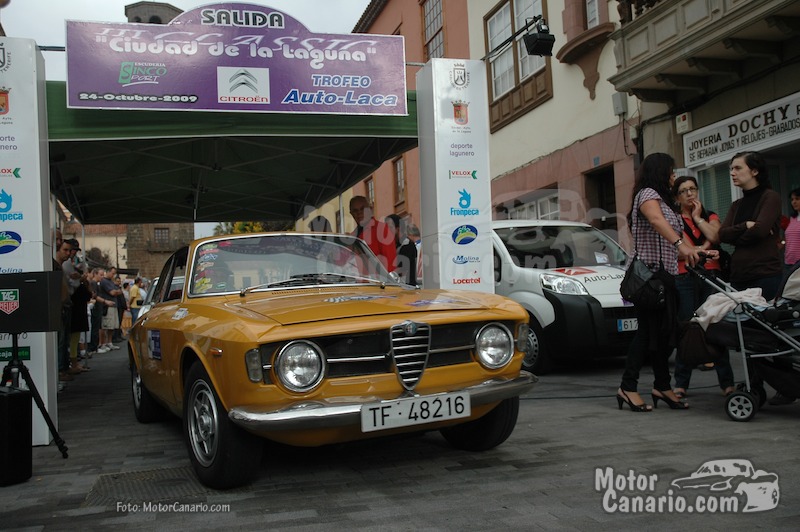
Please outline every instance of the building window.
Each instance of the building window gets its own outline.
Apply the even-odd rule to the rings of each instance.
[[[394,161],[395,189],[395,203],[398,204],[405,201],[405,192],[406,188],[404,164],[404,159],[401,157]]]
[[[426,0],[423,5],[423,17],[426,59],[437,58],[444,57],[444,38],[442,6],[442,0]]]
[[[375,207],[375,194],[374,181],[372,177],[369,177],[366,182],[367,194],[367,199],[370,206]]]
[[[560,219],[560,213],[558,193],[554,192],[530,202],[515,206],[509,213],[509,218],[514,219],[521,219],[556,220]]]
[[[511,44],[497,50],[499,46],[527,24],[534,16],[542,15],[546,17],[541,0],[508,0],[501,3],[485,19],[486,42],[487,50],[491,54],[488,60],[488,74],[490,81],[490,111],[491,131],[495,131],[538,105],[543,101],[552,97],[552,80],[545,57],[528,55],[523,39],[526,32],[520,32]]]
[[[170,240],[170,233],[169,228],[154,228],[154,244],[159,247],[164,247],[169,246]]]
[[[598,0],[585,0],[586,25],[586,29],[592,28],[596,26],[600,23],[599,17],[598,6]]]

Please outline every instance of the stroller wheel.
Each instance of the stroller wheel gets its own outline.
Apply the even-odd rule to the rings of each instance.
[[[730,419],[735,421],[746,422],[753,418],[758,408],[757,395],[742,391],[737,391],[730,394],[726,399],[724,406],[726,412]]]

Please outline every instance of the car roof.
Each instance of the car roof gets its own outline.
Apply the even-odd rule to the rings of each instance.
[[[590,225],[582,222],[559,220],[493,220],[492,225],[493,229],[503,228],[526,227],[568,226],[581,227],[591,227]]]

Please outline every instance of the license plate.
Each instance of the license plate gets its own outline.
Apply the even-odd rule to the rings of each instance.
[[[638,322],[637,318],[630,318],[626,319],[617,319],[617,328],[618,332],[636,331],[638,328]]]
[[[435,422],[466,417],[471,415],[470,395],[465,392],[458,392],[431,396],[407,398],[377,403],[366,404],[361,407],[361,422],[362,432],[369,432],[401,427],[419,425]]]

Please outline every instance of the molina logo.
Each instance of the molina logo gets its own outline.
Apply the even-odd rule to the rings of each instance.
[[[464,245],[468,244],[472,242],[477,238],[478,234],[477,228],[471,225],[465,225],[460,226],[453,232],[452,237],[453,242],[459,245]]]
[[[464,189],[458,191],[460,197],[458,203],[460,208],[450,208],[450,216],[476,216],[480,213],[479,209],[470,208],[471,204],[471,195]]]
[[[0,310],[7,314],[10,314],[19,308],[19,291],[16,289],[0,289]]]
[[[135,62],[123,62],[120,66],[120,72],[118,82],[123,86],[127,86],[141,84],[159,84],[159,78],[167,74],[167,69],[165,64],[161,63]]]
[[[453,115],[455,123],[459,125],[467,125],[469,121],[468,114],[468,110],[469,102],[462,101],[458,100],[452,102],[453,108]]]
[[[0,87],[0,115],[4,115],[8,113],[10,106],[10,98],[9,94],[11,89],[4,87]]]
[[[452,258],[452,263],[459,265],[463,265],[473,263],[480,263],[481,261],[478,256],[473,256],[458,255]]]
[[[0,231],[0,254],[6,254],[14,251],[22,244],[22,237],[18,233],[11,231]]]
[[[217,67],[217,81],[218,103],[235,104],[255,104],[266,105],[270,103],[270,80],[268,68]]]

